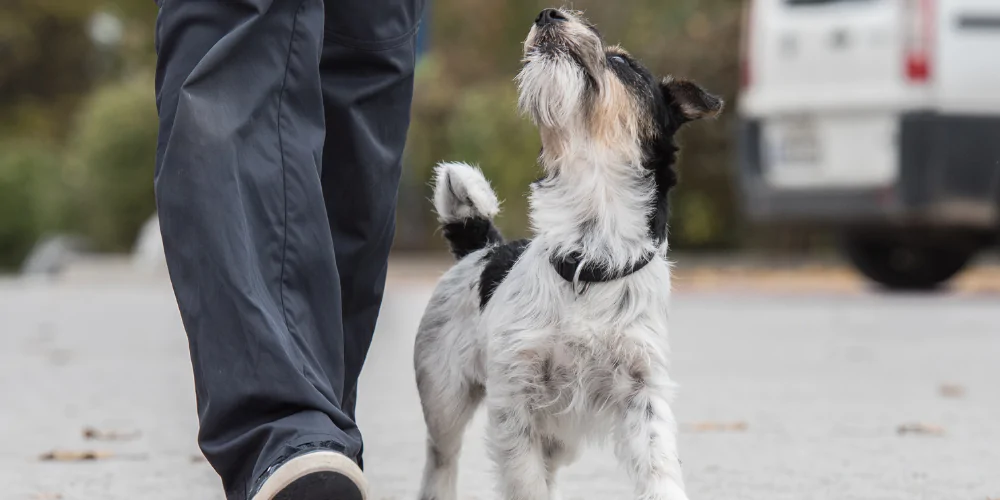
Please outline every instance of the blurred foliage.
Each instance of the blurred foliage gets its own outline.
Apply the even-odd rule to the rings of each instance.
[[[0,269],[15,267],[21,263],[36,241],[50,231],[60,227],[63,205],[60,169],[60,158],[50,144],[38,142],[22,142],[6,141],[0,144]]]
[[[69,231],[85,236],[99,249],[118,250],[130,248],[140,223],[152,213],[153,201],[151,184],[157,125],[152,88],[151,67],[155,58],[152,35],[157,6],[151,1],[121,0],[5,0],[0,3],[0,267],[16,266],[39,238],[52,231]]]
[[[130,249],[142,225],[155,211],[153,188],[153,170],[157,141],[158,124],[155,106],[152,77],[147,74],[140,74],[120,83],[106,86],[88,98],[81,109],[67,148],[67,163],[69,168],[70,192],[74,206],[74,226],[100,250],[121,251]]]
[[[408,140],[406,182],[404,189],[419,189],[425,192],[435,164],[441,161],[466,161],[480,166],[504,201],[503,212],[497,222],[509,237],[527,234],[524,216],[527,206],[523,193],[530,182],[539,177],[535,161],[541,144],[533,126],[516,114],[516,90],[510,82],[486,82],[460,89],[455,81],[441,71],[443,66],[434,54],[422,62],[417,74],[413,114],[414,120]],[[418,224],[423,227],[434,227],[430,204],[425,204],[414,211],[401,211],[411,215],[410,224]],[[418,240],[417,244],[435,243]]]
[[[418,69],[404,190],[421,190],[425,197],[403,197],[399,220],[402,234],[409,226],[435,227],[427,198],[431,168],[442,159],[480,164],[505,203],[500,224],[509,236],[525,235],[527,185],[540,174],[536,162],[540,146],[536,131],[527,120],[517,116],[514,77],[520,66],[522,42],[537,12],[551,4],[545,1],[434,0],[430,52]],[[644,62],[654,74],[689,77],[725,98],[731,110],[715,121],[693,124],[679,134],[681,186],[672,195],[671,245],[676,248],[727,248],[738,244],[739,228],[730,169],[734,108],[738,79],[738,45],[741,4],[740,0],[633,0],[627,3],[598,0],[578,0],[570,6],[581,11],[598,26],[609,43],[620,43]],[[435,238],[421,239],[408,235],[399,246],[416,247],[439,244]],[[476,23],[468,23],[468,11],[477,13]]]
[[[152,31],[155,22],[156,6],[151,0],[5,0],[0,3],[0,138],[15,135],[38,138],[61,139],[69,132],[73,112],[84,96],[98,84],[113,80],[149,65],[154,60]],[[91,39],[92,21],[98,13],[107,13],[121,25],[120,39],[111,47],[96,46]]]
[[[89,70],[92,52],[86,29],[86,23],[96,6],[96,0],[6,0],[0,3],[0,135],[9,135],[16,132],[37,137],[56,137],[66,132],[65,110],[73,108],[83,94],[90,88],[93,76]]]

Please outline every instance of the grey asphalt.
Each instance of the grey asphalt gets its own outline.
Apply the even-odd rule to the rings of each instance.
[[[684,429],[679,442],[691,499],[802,499],[983,500],[1000,497],[1000,296],[890,296],[874,294],[704,292],[676,293],[672,306],[673,374],[682,387],[674,409]],[[100,281],[95,279],[53,284],[0,280],[0,500],[222,499],[217,478],[199,454],[195,442],[197,426],[186,342],[168,284],[162,279]],[[431,285],[416,279],[390,283],[373,350],[362,379],[359,420],[366,437],[366,464],[375,500],[415,499],[422,464],[424,432],[410,362],[413,334]],[[630,486],[607,450],[592,450],[562,475],[564,499],[630,499]],[[461,499],[486,500],[497,498],[483,443],[482,414],[469,430],[460,479]],[[54,450],[110,452],[113,456],[86,462],[41,461],[38,456]],[[83,439],[86,427],[125,434],[126,440],[98,441]],[[938,427],[944,434],[897,434],[897,427],[909,423]],[[945,398],[941,385],[955,386]]]

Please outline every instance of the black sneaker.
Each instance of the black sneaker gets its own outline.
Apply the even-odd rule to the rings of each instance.
[[[355,462],[340,453],[326,450],[316,450],[295,457],[282,464],[269,474],[252,497],[253,500],[366,500],[367,490],[367,483],[361,470]]]

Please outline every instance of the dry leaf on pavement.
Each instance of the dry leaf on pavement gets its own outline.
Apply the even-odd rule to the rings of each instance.
[[[740,421],[738,422],[699,422],[682,425],[682,430],[690,432],[743,432],[748,429],[748,425],[746,422]]]
[[[104,450],[53,450],[39,456],[39,460],[44,461],[71,462],[84,462],[110,459],[121,460],[130,460],[137,461],[146,460],[149,458],[148,454],[142,453],[116,453]]]
[[[963,386],[955,384],[942,384],[939,389],[941,396],[947,398],[958,399],[964,397],[965,393],[965,389]]]
[[[141,431],[137,430],[124,431],[106,430],[100,430],[92,427],[88,427],[83,430],[83,437],[88,440],[107,441],[129,441],[137,439],[141,436]]]
[[[67,450],[54,450],[40,455],[39,460],[44,461],[75,462],[73,461],[91,461],[112,458],[114,454],[107,451],[85,450],[81,451]]]
[[[944,428],[938,425],[922,423],[910,423],[906,424],[903,424],[896,428],[899,435],[913,434],[932,435],[939,436],[944,434],[945,432]]]

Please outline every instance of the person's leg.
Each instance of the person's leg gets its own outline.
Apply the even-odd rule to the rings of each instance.
[[[345,387],[345,360],[340,283],[320,180],[324,125],[319,68],[324,16],[322,0],[162,0],[157,26],[157,100],[161,125],[156,164],[155,187],[165,251],[177,301],[189,339],[201,428],[198,440],[207,458],[220,474],[229,500],[245,500],[254,483],[270,466],[306,447],[329,448],[358,461],[361,444],[353,418],[340,409]]]
[[[395,225],[395,209],[401,169],[401,159],[410,117],[417,28],[425,0],[326,0],[326,29],[321,62],[321,70],[327,130],[323,159],[322,182],[341,281],[346,364],[343,409],[353,419],[358,377],[371,342],[384,290],[387,260]]]

